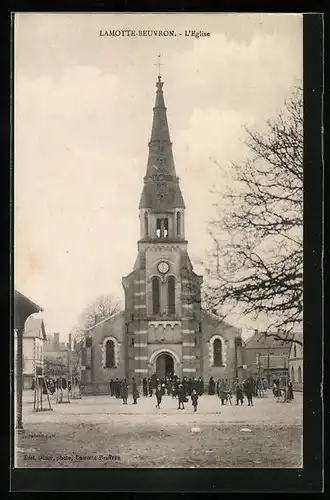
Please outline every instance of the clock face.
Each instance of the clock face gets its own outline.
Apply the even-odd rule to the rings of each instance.
[[[167,262],[166,262],[163,261],[158,264],[158,271],[163,274],[167,273],[169,269],[169,266]]]

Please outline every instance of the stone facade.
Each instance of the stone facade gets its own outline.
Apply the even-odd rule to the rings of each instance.
[[[187,330],[182,328],[182,322],[178,320],[155,320],[150,318],[138,319],[129,322],[125,322],[125,310],[99,323],[89,330],[90,345],[85,350],[82,375],[82,383],[85,393],[109,393],[109,383],[111,379],[126,377],[130,381],[134,376],[140,383],[143,377],[148,377],[157,372],[157,360],[164,354],[169,355],[173,360],[173,372],[180,377],[202,377],[206,384],[212,375],[214,379],[223,378],[233,378],[237,376],[242,379],[245,375],[243,367],[244,353],[241,344],[241,331],[234,327],[222,321],[214,315],[206,312],[201,312],[201,321],[194,324],[194,329]],[[115,343],[115,365],[109,369],[105,364],[105,344],[109,339]],[[214,339],[220,339],[222,346],[222,365],[216,365],[214,358]]]
[[[97,324],[88,332],[89,340],[86,349],[82,381],[87,391],[100,392],[109,392],[109,381],[118,377],[130,380],[134,377],[139,381],[156,373],[161,377],[173,372],[180,377],[202,377],[206,383],[210,377],[243,377],[242,367],[243,363],[241,331],[221,321],[218,316],[201,311],[201,289],[203,278],[195,273],[188,254],[188,243],[185,237],[185,205],[176,173],[168,127],[161,78],[158,79],[147,168],[139,208],[140,238],[138,242],[138,253],[133,271],[122,279],[125,298],[125,310]]]

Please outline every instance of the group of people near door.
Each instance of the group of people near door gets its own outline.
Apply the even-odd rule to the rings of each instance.
[[[180,379],[175,375],[168,376],[164,379],[160,378],[156,375],[142,380],[142,392],[144,397],[151,397],[155,394],[157,403],[155,407],[160,408],[162,397],[166,394],[178,400],[178,409],[184,409],[184,404],[189,401],[188,397],[190,396],[195,412],[197,409],[198,403],[198,399],[204,392],[204,383],[202,378],[190,378],[184,377]],[[234,393],[236,397],[236,404],[243,404],[245,396],[247,398],[248,406],[253,406],[253,397],[255,389],[255,380],[251,377],[242,382],[237,378],[233,383],[226,379],[220,379],[216,382],[210,376],[208,387],[208,394],[213,395],[217,394],[221,400],[221,404],[224,405],[229,401],[231,404],[231,397]],[[126,378],[120,379],[110,380],[110,395],[123,400],[123,404],[127,404],[129,388],[129,384]],[[134,377],[131,384],[132,388],[133,404],[137,404],[137,401],[140,396],[138,385]]]
[[[142,381],[142,392],[144,397],[152,397],[159,386],[163,396],[164,394],[171,395],[173,398],[178,396],[180,382],[184,388],[187,395],[191,395],[194,389],[199,396],[204,393],[204,382],[201,377],[197,379],[184,377],[181,381],[176,375],[171,375],[164,378],[158,378],[156,373],[149,378],[144,378]],[[115,380],[111,379],[110,384],[110,395],[123,399],[123,395],[126,396],[126,392],[128,389],[129,384],[126,378],[121,379],[117,378]],[[138,394],[137,384],[134,377],[132,380],[132,395],[134,392]],[[136,399],[140,396],[138,395]]]
[[[178,409],[185,409],[184,404],[188,402],[190,396],[194,411],[197,411],[198,399],[204,392],[204,383],[202,378],[190,378],[184,377],[180,379],[175,375],[171,375],[165,378],[159,378],[155,374],[149,378],[142,379],[142,393],[144,397],[149,397],[156,396],[156,408],[160,408],[163,396],[166,394],[178,400]],[[253,406],[253,397],[259,395],[257,382],[251,375],[242,382],[237,378],[232,381],[227,378],[223,378],[215,381],[213,377],[210,377],[207,391],[209,395],[217,395],[221,401],[221,405],[232,404],[232,398],[235,397],[236,405],[243,405],[246,397],[248,406]],[[110,380],[110,395],[123,400],[123,404],[127,404],[129,390],[129,386],[131,385],[133,404],[137,404],[138,399],[140,396],[139,388],[135,378],[131,378],[133,383],[129,384],[126,378],[120,379]],[[273,393],[274,397],[278,397],[282,394],[284,390],[279,379],[274,381]],[[292,383],[289,381],[285,389],[285,401],[291,401],[293,397]],[[265,388],[267,384],[262,384]]]

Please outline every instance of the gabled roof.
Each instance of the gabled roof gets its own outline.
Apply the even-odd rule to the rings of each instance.
[[[43,340],[46,340],[46,333],[44,323],[42,318],[31,315],[27,319],[25,323],[24,328],[23,337],[38,337],[42,336]]]
[[[91,331],[98,326],[110,320],[111,320],[120,315],[123,315],[124,313],[123,311],[119,311],[100,321],[91,327],[85,330],[86,333]]]
[[[291,343],[289,339],[287,341],[275,339],[273,336],[267,336],[262,332],[257,331],[250,339],[246,340],[246,349],[253,348],[268,348],[290,347]]]
[[[15,304],[21,303],[23,304],[27,307],[31,309],[31,314],[33,313],[42,312],[43,310],[41,307],[29,299],[20,292],[17,290],[15,290]]]
[[[209,311],[203,310],[202,311],[202,318],[205,317],[208,319],[209,319],[215,324],[221,325],[226,328],[230,328],[237,331],[240,336],[241,334],[241,329],[236,327],[235,327],[222,319],[222,318],[215,314]]]

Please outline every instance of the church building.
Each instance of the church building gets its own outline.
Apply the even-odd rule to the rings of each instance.
[[[125,298],[125,310],[98,323],[88,330],[82,362],[82,386],[86,392],[108,393],[110,379],[126,377],[130,382],[133,376],[139,381],[156,373],[160,378],[170,374],[190,378],[201,376],[206,383],[209,379],[243,377],[243,367],[241,330],[229,325],[214,314],[201,310],[201,290],[203,278],[194,272],[188,252],[188,244],[185,231],[185,205],[175,167],[164,99],[162,79],[159,75],[156,85],[156,95],[146,171],[139,206],[140,239],[137,243],[137,256],[133,270],[122,279]]]

